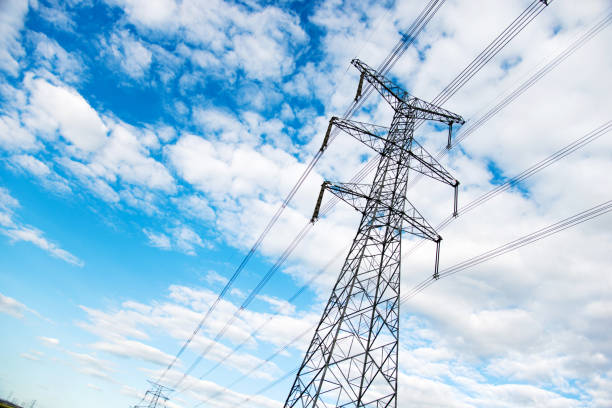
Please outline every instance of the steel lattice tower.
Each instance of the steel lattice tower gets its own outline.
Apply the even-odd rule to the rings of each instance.
[[[151,385],[151,389],[146,392],[144,397],[142,399],[140,403],[148,401],[148,405],[136,405],[132,408],[157,408],[166,407],[166,402],[170,399],[164,395],[166,391],[167,392],[172,392],[173,390],[169,388],[158,383],[152,381],[148,381]]]
[[[313,223],[317,218],[323,194],[326,189],[364,214],[349,252],[285,404],[285,407],[396,407],[399,325],[401,240],[402,231],[437,242],[435,278],[441,238],[406,198],[409,168],[455,187],[455,214],[458,182],[413,138],[415,122],[419,120],[438,121],[449,125],[449,146],[453,123],[465,123],[460,116],[412,96],[359,60],[351,62],[361,73],[356,99],[360,97],[364,79],[370,83],[394,109],[395,113],[389,128],[336,118],[331,119],[322,148],[326,147],[332,126],[336,126],[375,150],[381,156],[372,185],[324,182],[313,215]]]

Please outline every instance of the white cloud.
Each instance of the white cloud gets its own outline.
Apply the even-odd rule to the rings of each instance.
[[[79,56],[68,52],[54,40],[41,33],[33,32],[28,32],[28,38],[34,45],[34,49],[31,56],[35,59],[37,64],[44,69],[44,70],[38,70],[39,75],[52,77],[52,73],[58,76],[64,81],[68,83],[78,83],[82,81],[85,69],[83,62]],[[47,74],[45,70],[50,71]]]
[[[174,201],[180,211],[196,219],[207,221],[214,220],[215,216],[214,210],[212,209],[208,200],[203,195],[184,195],[177,198]]]
[[[0,135],[0,143],[10,150],[32,150],[53,144],[52,157],[43,161],[34,155],[16,154],[10,160],[13,166],[28,172],[41,180],[42,184],[52,190],[64,193],[71,191],[70,179],[75,178],[85,187],[104,200],[111,203],[124,202],[130,206],[140,208],[149,213],[157,212],[157,204],[161,197],[160,193],[174,193],[176,189],[175,180],[166,167],[153,157],[153,152],[160,148],[159,139],[153,131],[146,129],[139,129],[98,114],[77,91],[52,77],[45,79],[28,74],[23,82],[30,95],[20,108],[21,112],[0,117],[0,130],[4,128],[15,136],[7,139]],[[53,161],[60,165],[59,170],[53,167]],[[163,126],[161,133],[168,133]],[[68,172],[67,178],[60,171]]]
[[[112,342],[98,342],[92,345],[93,348],[102,351],[121,357],[132,358],[138,359],[160,365],[166,365],[173,360],[172,356],[162,352],[156,348],[137,341],[124,339],[116,339]]]
[[[142,139],[148,134],[143,134],[140,138],[131,131],[128,127],[118,124],[113,127],[111,134],[104,145],[95,154],[89,167],[97,177],[101,177],[111,182],[115,181],[115,177],[119,176],[126,183],[145,186],[153,190],[159,190],[170,193],[175,189],[174,180],[165,167],[150,156],[145,144],[150,142]]]
[[[212,270],[208,272],[204,278],[204,279],[210,286],[217,284],[225,285],[228,281],[227,279],[216,272]]]
[[[44,343],[49,346],[55,346],[59,345],[59,340],[55,338],[40,336],[37,338],[40,340]]]
[[[171,249],[171,243],[170,239],[166,234],[160,233],[156,233],[147,229],[143,229],[143,231],[147,237],[149,241],[150,245],[166,250]]]
[[[130,18],[134,21],[153,26],[166,24],[176,10],[176,4],[174,0],[155,0],[151,1],[139,0],[113,0],[108,3],[121,5]]]
[[[119,66],[126,74],[134,79],[140,79],[146,76],[152,61],[152,53],[142,42],[138,40],[126,30],[120,30],[111,34],[108,40],[103,40],[101,43],[102,51],[114,59],[114,64]],[[147,9],[151,6],[147,4]]]
[[[76,24],[73,20],[71,14],[65,7],[71,5],[70,3],[76,3],[70,1],[62,3],[57,3],[59,2],[52,3],[52,7],[48,7],[40,2],[35,1],[30,3],[30,5],[36,14],[60,30],[72,32],[76,26]],[[77,0],[76,4],[83,3],[81,0]]]
[[[84,353],[80,353],[68,351],[68,354],[76,360],[77,364],[76,370],[80,373],[111,382],[113,382],[111,375],[114,370],[110,362],[101,359],[96,356]]]
[[[89,383],[88,382],[87,387],[88,387],[94,390],[98,391],[102,391],[102,387],[101,389],[99,386]]]
[[[45,238],[43,232],[33,227],[20,223],[14,219],[14,210],[19,204],[17,200],[13,198],[5,188],[0,187],[0,232],[10,238],[12,242],[29,242],[35,245],[49,253],[53,256],[77,266],[83,266],[84,264],[82,260]]]
[[[25,155],[15,155],[10,158],[11,162],[26,170],[32,174],[36,176],[41,177],[48,176],[51,172],[49,168],[46,164],[39,160],[35,157],[30,155]]]
[[[107,137],[107,129],[97,113],[81,95],[72,88],[54,85],[46,80],[38,78],[26,78],[26,85],[30,92],[30,104],[28,114],[24,120],[27,125],[42,135],[46,139],[54,139],[57,129],[67,142],[76,149],[74,153],[78,155],[89,153],[98,149],[103,145]]]
[[[35,352],[27,353],[20,353],[19,355],[23,358],[33,361],[40,361],[40,359],[42,355],[42,353],[34,351]]]
[[[41,146],[37,141],[33,133],[23,127],[20,121],[19,115],[16,113],[9,113],[0,117],[0,146],[7,150],[33,150],[37,149]]]
[[[7,228],[2,230],[1,232],[10,238],[12,242],[18,242],[20,241],[29,242],[35,245],[49,253],[53,256],[72,264],[80,267],[84,266],[84,262],[69,252],[63,249],[56,244],[48,240],[43,236],[43,232],[35,228],[24,226],[20,226],[15,228]]]
[[[23,48],[19,42],[20,36],[20,31],[22,30],[25,16],[28,10],[28,0],[17,0],[15,1],[4,1],[0,2],[0,69],[14,76],[18,75],[19,69],[19,64],[18,60],[23,54]]]
[[[10,315],[17,318],[23,318],[25,312],[29,311],[29,308],[23,304],[13,298],[4,295],[0,293],[0,312]]]
[[[19,207],[19,203],[18,200],[11,196],[9,191],[5,188],[0,186],[0,209],[7,213],[12,214],[15,209]]]
[[[293,314],[295,311],[295,305],[291,304],[285,300],[270,296],[264,295],[257,295],[257,299],[261,300],[267,303],[276,311],[283,314]]]
[[[109,3],[120,6],[126,14],[129,21],[136,25],[143,35],[156,35],[160,32],[167,36],[180,38],[184,36],[194,48],[183,48],[183,52],[192,55],[193,61],[205,68],[209,68],[213,65],[222,69],[224,74],[233,75],[236,69],[242,69],[250,78],[278,80],[284,75],[291,73],[294,67],[295,54],[299,51],[299,45],[304,43],[307,37],[296,16],[272,6],[263,7],[253,4],[247,7],[218,0],[203,3],[196,0],[177,2],[173,0],[157,0],[153,2],[146,2],[139,0],[108,0]]]
[[[21,154],[8,157],[8,162],[9,168],[18,172],[24,172],[33,176],[40,181],[43,186],[54,192],[61,193],[68,193],[72,191],[68,181],[50,168],[48,164],[36,158],[35,156],[27,154]]]
[[[148,229],[143,229],[143,231],[147,237],[150,245],[166,250],[177,250],[192,256],[196,254],[196,249],[210,246],[192,229],[184,225],[179,225],[167,229],[166,233],[155,232]]]
[[[201,248],[206,246],[205,243],[197,233],[190,228],[186,226],[178,226],[172,230],[173,235],[175,239],[177,248],[181,250],[190,255],[195,255],[195,249],[199,247]]]
[[[214,291],[175,285],[170,287],[169,299],[135,307],[125,304],[121,310],[106,311],[83,308],[88,314],[89,322],[79,325],[102,339],[91,345],[94,349],[107,352],[119,356],[141,360],[160,365],[167,364],[171,356],[152,346],[158,336],[170,336],[181,344],[190,333],[216,296]],[[270,314],[246,311],[226,333],[226,339],[234,344],[248,339],[249,348],[257,344],[268,343],[277,346],[283,345],[286,340],[294,337],[313,324],[317,317],[311,314],[294,316],[276,316],[256,338],[250,338],[248,334],[254,327],[258,327],[269,319]],[[190,360],[211,344],[210,336],[214,336],[231,315],[237,310],[238,306],[228,301],[222,301],[217,305],[215,319],[209,320],[178,363],[180,368],[183,359]],[[265,363],[259,356],[241,351],[231,356],[224,364],[244,374],[262,363],[262,368],[250,374],[255,378],[271,379],[282,372],[275,363]],[[214,344],[206,358],[215,362],[226,356],[232,350],[223,342]],[[171,370],[168,378],[181,375],[179,371]],[[135,341],[128,338],[135,336],[147,341]],[[306,344],[298,344],[294,346],[303,349]]]

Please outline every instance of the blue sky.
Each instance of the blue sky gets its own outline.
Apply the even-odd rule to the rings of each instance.
[[[134,404],[177,352],[319,148],[330,117],[342,114],[352,101],[359,76],[348,64],[355,56],[377,67],[423,8],[426,2],[298,1],[99,0],[0,0],[0,328],[0,396],[36,402],[38,407],[127,406]],[[493,407],[551,406],[612,407],[612,355],[607,327],[612,326],[612,281],[609,275],[612,220],[609,215],[434,285],[402,307],[399,402],[404,406]],[[464,204],[607,121],[612,108],[608,27],[483,126],[441,161],[461,182],[460,202]],[[207,400],[317,322],[358,221],[358,214],[341,204],[319,222],[230,329],[185,382],[191,389],[171,394],[170,407],[190,407]],[[442,267],[448,266],[611,198],[612,143],[608,134],[450,225],[443,234]],[[493,38],[532,2],[447,1],[391,72],[394,79],[420,98],[432,100]],[[475,120],[609,12],[607,0],[555,1],[443,107]],[[322,179],[348,181],[372,153],[345,135],[334,141],[203,329],[166,379],[174,383],[208,344],[310,218]],[[310,334],[205,406],[230,407],[251,396],[248,407],[278,407],[285,400],[292,377],[258,395],[253,394],[300,364]],[[446,187],[423,181],[410,190],[408,199],[435,225],[450,213],[452,192]],[[404,293],[432,273],[433,247],[426,244],[403,261],[402,282]],[[391,111],[379,98],[371,98],[355,118],[387,127]],[[445,145],[446,129],[427,125],[416,137],[433,153]],[[198,379],[228,351],[248,338],[248,344],[209,376]],[[286,300],[314,277],[308,288],[290,305]],[[250,333],[274,314],[274,319],[255,337]]]

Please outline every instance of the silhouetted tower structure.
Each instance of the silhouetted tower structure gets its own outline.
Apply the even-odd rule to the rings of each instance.
[[[395,112],[390,128],[336,118],[331,119],[322,149],[326,147],[332,127],[336,126],[376,151],[380,156],[377,169],[372,185],[324,182],[313,215],[313,222],[317,219],[324,191],[327,190],[360,211],[363,215],[348,255],[286,401],[285,407],[313,408],[318,407],[397,407],[397,380],[399,325],[401,238],[402,231],[436,242],[436,263],[434,277],[438,274],[439,247],[441,238],[406,198],[409,168],[450,185],[455,189],[455,215],[457,207],[457,189],[459,184],[413,137],[415,122],[422,120],[443,122],[449,125],[449,147],[453,123],[464,124],[460,116],[412,96],[359,60],[351,62],[361,73],[356,99],[360,97],[364,80],[371,84],[391,106]]]
[[[148,380],[151,385],[150,389],[146,392],[139,405],[132,406],[135,408],[159,408],[166,407],[166,402],[170,399],[164,395],[167,392],[172,392],[173,390],[158,383]],[[144,402],[146,404],[141,404]]]

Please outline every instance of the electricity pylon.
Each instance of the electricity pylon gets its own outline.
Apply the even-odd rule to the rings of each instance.
[[[324,182],[311,221],[317,220],[324,190],[328,190],[363,214],[358,230],[334,288],[286,401],[285,407],[313,408],[346,407],[396,407],[399,325],[401,238],[402,231],[436,242],[436,263],[434,277],[438,274],[439,247],[441,238],[406,198],[409,168],[450,185],[455,189],[455,215],[458,183],[412,136],[416,120],[428,120],[446,123],[449,127],[449,142],[453,123],[464,124],[462,117],[411,95],[356,58],[352,63],[361,73],[356,99],[360,98],[364,80],[368,81],[394,109],[394,117],[389,128],[332,117],[322,148],[326,147],[333,125],[375,150],[381,156],[372,185]]]
[[[141,404],[133,406],[133,408],[159,408],[166,407],[166,402],[170,399],[163,394],[166,392],[172,392],[173,390],[167,387],[152,381],[148,380],[151,385],[150,389],[147,391],[141,401],[146,403],[148,399],[148,405],[143,405]]]

